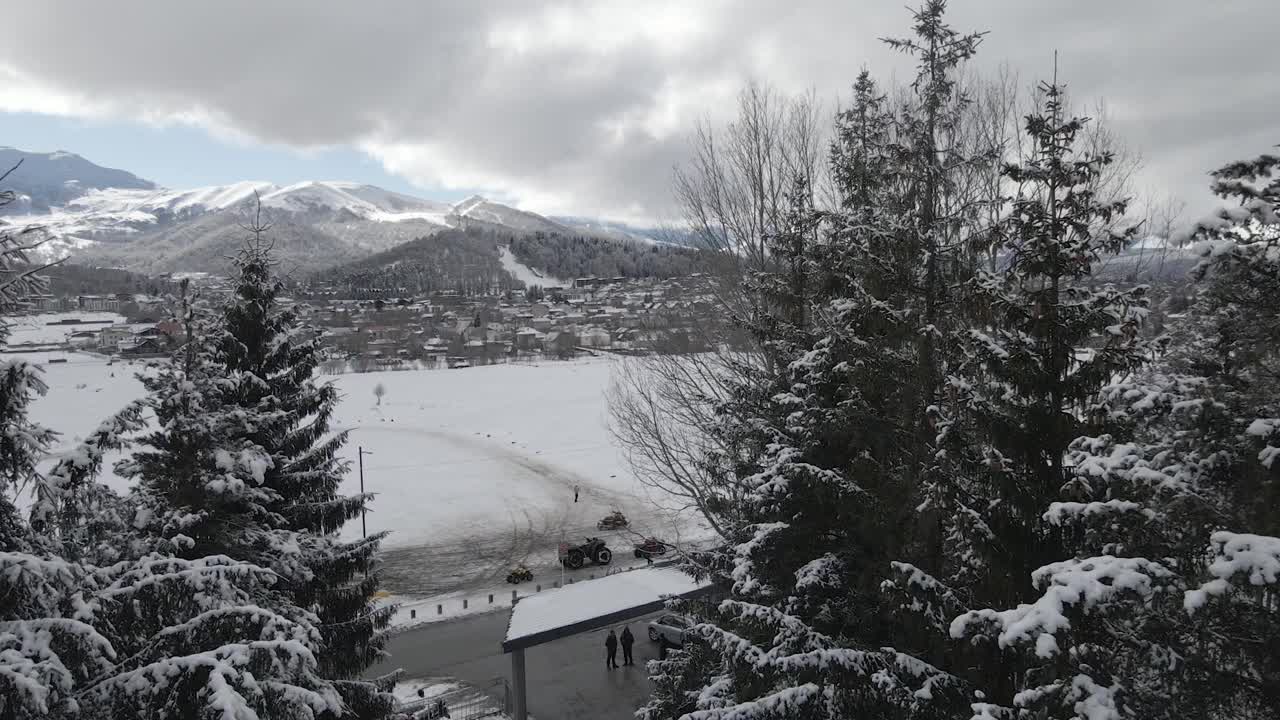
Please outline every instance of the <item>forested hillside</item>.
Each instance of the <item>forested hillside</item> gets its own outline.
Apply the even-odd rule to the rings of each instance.
[[[446,290],[467,294],[486,292],[495,285],[511,284],[510,276],[502,269],[498,245],[507,239],[503,234],[487,229],[468,228],[464,230],[448,230],[414,240],[369,257],[314,273],[311,277],[312,283],[332,286],[350,297],[369,298],[416,295]]]
[[[540,233],[511,238],[510,249],[519,261],[554,277],[571,278],[590,276],[603,277],[654,277],[663,278],[687,275],[700,269],[700,253],[694,249],[637,241],[615,240],[590,237]]]

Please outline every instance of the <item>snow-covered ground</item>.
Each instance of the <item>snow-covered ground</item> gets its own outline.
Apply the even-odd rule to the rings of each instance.
[[[681,541],[706,535],[685,518],[676,518],[654,505],[647,489],[634,479],[608,431],[605,393],[614,363],[606,358],[567,363],[515,364],[451,370],[343,375],[336,381],[346,395],[335,421],[352,432],[347,454],[356,470],[359,448],[365,449],[365,491],[378,493],[367,519],[369,532],[387,531],[384,576],[396,594],[425,597],[457,589],[498,587],[513,563],[524,562],[537,572],[556,566],[556,546],[560,541],[579,542],[588,535],[602,535],[623,559],[639,534]],[[594,524],[612,509],[620,509],[632,522],[628,531],[598,532]],[[359,476],[351,473],[344,491],[359,492]],[[377,406],[373,388],[380,383],[387,389],[381,405]],[[343,530],[347,537],[359,536],[359,523],[349,523]],[[574,486],[579,487],[579,502],[574,502]]]
[[[631,542],[644,534],[684,543],[707,536],[688,516],[676,517],[653,502],[648,489],[634,479],[607,429],[606,391],[614,363],[609,358],[530,365],[511,364],[463,369],[345,375],[335,379],[344,396],[334,423],[352,434],[344,455],[352,463],[343,492],[359,493],[358,450],[363,447],[365,490],[376,494],[367,517],[368,533],[387,531],[383,574],[386,588],[398,597],[429,598],[460,591],[510,593],[503,580],[512,565],[524,561],[540,577],[558,576],[556,546],[560,541],[579,542],[588,535],[604,536],[621,561],[631,559]],[[134,375],[145,366],[76,353],[57,353],[70,361],[43,367],[49,393],[34,404],[33,418],[63,434],[54,453],[66,452],[98,424],[144,392]],[[599,532],[594,524],[612,509],[620,509],[632,522],[628,531]],[[344,538],[360,537],[359,518],[343,527]],[[583,578],[604,570],[589,565],[574,574]],[[121,491],[126,482],[109,474],[104,481]],[[379,383],[387,390],[379,406],[372,390]],[[50,354],[32,353],[30,359],[43,363]]]

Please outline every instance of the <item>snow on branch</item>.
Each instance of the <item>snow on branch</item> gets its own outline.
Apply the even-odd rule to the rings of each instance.
[[[824,690],[814,682],[792,687],[788,687],[755,700],[734,705],[727,707],[696,711],[683,716],[680,720],[756,720],[769,717],[802,717],[807,708],[814,702],[830,693],[830,689]]]
[[[1156,512],[1133,501],[1113,499],[1108,501],[1076,502],[1053,502],[1043,516],[1044,520],[1053,526],[1061,526],[1071,521],[1086,520],[1113,520],[1128,514],[1138,515],[1150,521],[1158,516]]]
[[[1034,643],[1037,655],[1046,658],[1055,656],[1059,650],[1055,635],[1071,628],[1070,614],[1074,609],[1083,613],[1104,612],[1112,604],[1127,598],[1148,599],[1172,578],[1172,573],[1161,564],[1146,558],[1099,557],[1068,560],[1044,566],[1033,573],[1033,582],[1044,592],[1035,602],[1004,611],[985,609],[967,612],[951,623],[950,634],[955,639],[995,633],[999,647],[1005,648]]]
[[[1257,535],[1218,531],[1211,536],[1215,557],[1208,567],[1208,571],[1214,578],[1197,589],[1186,591],[1183,606],[1192,613],[1204,606],[1211,596],[1223,596],[1245,581],[1253,587],[1274,586],[1280,578],[1280,538]]]

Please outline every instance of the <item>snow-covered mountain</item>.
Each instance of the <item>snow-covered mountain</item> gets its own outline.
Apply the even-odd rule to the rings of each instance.
[[[93,190],[108,188],[155,190],[155,184],[122,170],[101,167],[76,154],[63,151],[44,153],[27,152],[10,147],[0,147],[0,172],[14,170],[5,181],[5,188],[14,190],[17,196],[14,202],[0,211],[7,214],[42,212],[64,204]]]
[[[341,217],[347,215],[357,218],[390,222],[412,219],[428,220],[445,225],[452,210],[450,205],[397,193],[373,186],[344,182],[309,181],[286,186],[257,181],[245,181],[233,184],[185,190],[143,190],[111,188],[90,191],[52,211],[44,222],[56,232],[62,223],[96,232],[109,232],[187,218],[212,212],[243,209],[251,206],[256,195],[268,211]]]
[[[194,271],[218,272],[227,248],[235,246],[245,214],[259,197],[276,231],[290,240],[276,247],[286,255],[297,249],[298,256],[284,259],[306,269],[351,260],[450,228],[477,226],[510,231],[606,234],[593,229],[594,221],[562,223],[477,196],[452,204],[416,197],[369,185],[339,181],[309,181],[284,186],[260,180],[191,189],[167,189],[124,171],[100,167],[77,155],[63,152],[41,154],[0,147],[0,163],[22,164],[2,185],[18,194],[17,201],[0,211],[0,221],[13,226],[40,225],[50,238],[40,252],[44,259],[67,256],[84,261],[149,272]]]
[[[490,201],[479,195],[474,195],[452,206],[454,216],[461,219],[479,222],[526,232],[544,231],[549,232],[569,232],[566,227],[540,215],[514,208]]]

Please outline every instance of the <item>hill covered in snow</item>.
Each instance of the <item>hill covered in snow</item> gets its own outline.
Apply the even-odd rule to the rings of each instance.
[[[243,226],[257,199],[261,201],[283,265],[305,271],[351,262],[450,229],[477,228],[509,233],[583,234],[599,237],[617,237],[617,232],[601,222],[574,218],[572,222],[561,222],[476,196],[452,204],[408,195],[365,184],[341,181],[307,181],[284,186],[261,180],[190,189],[167,189],[122,170],[103,168],[71,152],[35,153],[0,147],[0,161],[7,168],[17,166],[3,186],[16,192],[17,198],[0,216],[0,221],[14,227],[37,225],[45,229],[49,239],[36,256],[43,260],[70,256],[75,262],[147,272],[224,272],[228,258],[245,236]]]
[[[14,215],[44,212],[67,203],[91,191],[112,188],[135,190],[154,190],[157,186],[126,171],[101,167],[76,154],[63,151],[44,153],[27,152],[11,147],[0,147],[0,173],[13,169],[4,182],[4,188],[16,192],[15,202],[1,209],[0,213]]]

